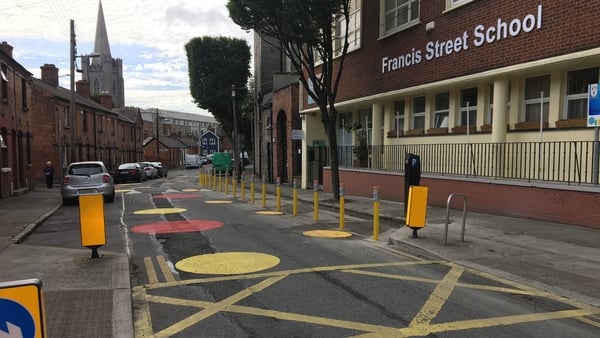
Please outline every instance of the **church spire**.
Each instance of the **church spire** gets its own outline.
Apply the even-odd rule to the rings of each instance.
[[[103,11],[101,0],[99,2],[96,30],[94,46],[94,53],[100,54],[103,57],[97,58],[92,58],[92,64],[101,63],[103,59],[112,59],[110,49],[104,16]]]

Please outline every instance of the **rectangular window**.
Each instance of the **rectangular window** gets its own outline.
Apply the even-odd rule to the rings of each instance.
[[[82,111],[83,117],[83,131],[88,131],[88,115],[87,111]]]
[[[8,103],[8,69],[6,65],[7,64],[1,64],[0,68],[1,84],[2,96],[1,98],[4,103]]]
[[[69,126],[70,128],[70,121],[69,106],[63,106],[63,112],[64,126],[68,128]]]
[[[202,140],[202,145],[207,145],[207,140],[208,139],[204,138]]]
[[[587,68],[589,69],[584,69],[568,72],[567,77],[566,108],[565,119],[579,119],[587,117],[588,93],[588,88],[589,84],[599,83],[598,82],[599,73],[598,68]]]
[[[382,7],[380,33],[382,36],[397,32],[408,27],[413,24],[418,22],[419,18],[419,12],[420,0],[381,0],[381,9]]]
[[[209,144],[211,145],[215,145],[216,143],[214,138],[210,138],[209,140]]]
[[[28,111],[27,89],[27,80],[24,78],[22,78],[21,81],[21,89],[22,103],[22,107],[23,111]]]
[[[524,122],[536,121],[540,121],[540,110],[543,109],[543,120],[548,121],[549,98],[550,86],[550,75],[538,76],[540,77],[529,78],[525,80],[525,102],[524,100],[525,107]]]
[[[434,128],[444,128],[448,127],[449,105],[449,92],[440,93],[436,94],[435,99],[434,124]]]
[[[476,0],[446,0],[446,9],[448,10],[454,8],[459,7],[465,4],[475,1]]]
[[[361,38],[361,0],[350,0],[349,3],[348,40],[348,52],[360,48]],[[345,22],[345,16],[339,15],[336,19],[334,42],[334,50],[335,56],[342,54],[346,27]]]
[[[421,96],[419,97],[415,97],[413,100],[413,129],[424,129],[425,123],[425,96]]]
[[[366,109],[364,110],[360,110],[358,114],[359,118],[358,122],[362,127],[363,129],[366,128],[367,142],[370,146],[371,142],[371,121],[371,111],[370,109]]]
[[[393,127],[392,128],[397,131],[403,131],[404,129],[405,104],[404,100],[400,100],[402,101],[396,101],[394,105]]]
[[[475,126],[477,122],[476,118],[477,116],[477,88],[470,88],[468,89],[463,89],[461,92],[461,103],[460,110],[461,126]]]

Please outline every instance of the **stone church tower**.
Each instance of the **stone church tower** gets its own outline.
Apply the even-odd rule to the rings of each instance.
[[[99,3],[94,48],[94,54],[101,56],[97,57],[82,56],[82,78],[90,83],[90,88],[91,94],[95,96],[107,92],[112,96],[114,108],[121,108],[125,107],[124,90],[123,69],[122,60],[118,58],[112,58],[101,1]]]

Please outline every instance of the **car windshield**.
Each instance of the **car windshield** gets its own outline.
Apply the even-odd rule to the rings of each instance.
[[[69,174],[74,175],[86,175],[86,176],[104,173],[102,167],[96,164],[86,164],[88,165],[83,165],[71,166],[69,170]]]

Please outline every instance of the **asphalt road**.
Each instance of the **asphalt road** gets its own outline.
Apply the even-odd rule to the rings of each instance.
[[[292,216],[289,201],[283,201],[278,214],[275,200],[270,195],[265,209],[257,199],[253,205],[232,195],[199,188],[196,170],[170,171],[169,178],[119,186],[119,195],[114,203],[105,205],[107,245],[99,250],[126,251],[131,255],[135,326],[136,336],[153,335],[157,337],[335,337],[361,336],[520,337],[597,337],[599,329],[575,318],[585,314],[586,306],[559,297],[473,270],[372,239],[372,220],[347,215],[345,232],[340,231],[337,212],[321,210],[318,223],[313,220],[312,205],[300,204],[297,216]],[[27,240],[28,244],[70,247],[77,244],[77,206],[65,206],[51,217]],[[398,224],[382,223],[381,231],[394,231]]]

